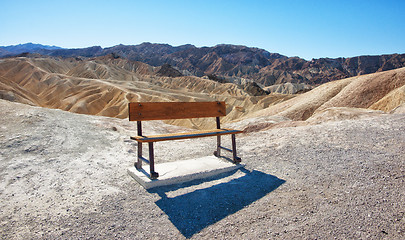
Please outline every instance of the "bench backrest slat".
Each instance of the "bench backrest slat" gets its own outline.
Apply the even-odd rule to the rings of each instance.
[[[129,103],[129,121],[159,120],[176,119],[198,118],[209,117],[215,117],[226,116],[226,107],[225,102],[221,101],[216,102],[133,102]]]

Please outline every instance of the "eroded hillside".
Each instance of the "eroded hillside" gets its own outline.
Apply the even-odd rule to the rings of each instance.
[[[400,113],[405,112],[405,68],[371,74],[339,80],[324,84],[310,91],[276,105],[270,106],[268,108],[250,113],[243,117],[243,120],[235,125],[250,131],[255,131],[275,126],[294,126],[318,123],[332,120],[353,119],[359,118],[363,116],[373,116],[385,113]]]
[[[290,95],[282,95],[278,94],[258,97],[252,96],[236,85],[229,83],[222,83],[192,76],[166,77],[155,74],[159,69],[140,62],[104,56],[87,60],[77,59],[43,58],[31,58],[19,57],[0,60],[0,97],[7,100],[50,108],[55,108],[77,113],[123,118],[127,118],[127,103],[133,101],[209,101],[218,100],[225,101],[228,105],[228,116],[222,120],[225,122],[235,120],[251,112],[266,108],[270,105],[294,97]],[[196,121],[182,120],[173,123],[190,127],[199,128],[210,127],[214,124],[203,120]]]
[[[172,74],[175,69],[162,69],[138,62],[115,57],[111,55],[86,60],[73,58],[63,59],[59,58],[39,57],[30,58],[20,57],[0,60],[0,97],[7,100],[50,108],[54,108],[77,113],[123,118],[127,118],[127,103],[137,101],[208,101],[221,100],[227,103],[227,116],[222,119],[224,123],[236,121],[241,119],[272,118],[268,123],[290,121],[321,120],[320,116],[330,119],[334,119],[331,114],[344,116],[352,114],[357,111],[341,108],[357,108],[389,112],[405,103],[405,68],[354,77],[326,83],[306,93],[295,95],[272,94],[261,96],[253,96],[245,87],[230,83],[222,83],[205,78],[190,76],[166,77],[164,73]],[[168,123],[195,128],[209,128],[214,127],[215,122],[205,119],[194,119],[190,120],[175,120]],[[249,125],[254,124],[254,120],[248,120]],[[365,113],[359,110],[359,114]]]

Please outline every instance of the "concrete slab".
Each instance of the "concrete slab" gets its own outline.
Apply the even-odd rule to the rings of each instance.
[[[156,164],[155,165],[155,171],[159,173],[159,178],[155,180],[151,180],[149,177],[149,165],[143,163],[143,169],[138,170],[134,167],[128,168],[128,174],[134,178],[137,182],[147,189],[155,187],[176,184],[209,177],[222,173],[234,170],[244,166],[243,164],[235,164],[213,156],[209,156],[201,158]]]

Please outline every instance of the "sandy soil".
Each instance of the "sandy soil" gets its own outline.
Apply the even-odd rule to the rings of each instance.
[[[135,132],[135,125],[125,120],[103,117],[82,115],[30,106],[0,100],[0,239],[83,239],[87,238],[148,239],[317,239],[405,239],[405,114],[386,114],[354,120],[332,121],[315,125],[278,128],[238,135],[237,142],[245,168],[241,170],[203,181],[195,181],[187,184],[164,187],[147,191],[135,182],[126,172],[126,168],[132,165],[135,159],[136,145],[127,137]],[[174,141],[156,144],[156,158],[158,162],[180,160],[210,155],[215,147],[214,138]],[[174,131],[179,129],[159,122],[146,122],[144,126],[144,133],[160,133]]]

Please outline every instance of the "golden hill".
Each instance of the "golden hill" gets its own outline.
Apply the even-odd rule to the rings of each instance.
[[[359,108],[377,110],[388,112],[405,103],[404,84],[405,86],[405,68],[401,68],[384,72],[365,75],[339,80],[327,83],[294,98],[281,103],[248,115],[244,118],[271,116],[275,115],[285,117],[292,120],[301,121],[306,120],[312,116],[330,108],[342,107],[351,108]]]
[[[236,85],[229,83],[221,83],[207,79],[191,76],[173,77],[165,77],[156,75],[158,68],[139,62],[105,56],[86,60],[79,59],[43,58],[27,58],[23,57],[4,59],[0,60],[0,97],[7,100],[50,108],[54,108],[77,113],[123,118],[127,118],[127,103],[131,101],[210,101],[217,100],[226,101],[228,114],[222,121],[226,123],[242,119],[241,127],[253,126],[258,129],[283,121],[298,121],[317,122],[347,118],[363,115],[370,115],[372,110],[381,110],[385,112],[390,112],[399,107],[398,111],[403,111],[401,107],[405,101],[405,68],[344,79],[327,83],[301,95],[272,94],[265,96],[252,96]],[[195,128],[212,128],[215,122],[202,119],[167,121],[170,123]],[[370,109],[366,112],[360,109]]]
[[[77,113],[123,118],[127,118],[127,103],[131,101],[203,101],[224,100],[229,105],[227,110],[229,114],[223,121],[230,121],[241,117],[252,111],[263,109],[270,105],[294,97],[290,95],[272,95],[261,97],[251,96],[236,85],[229,83],[225,84],[210,80],[191,76],[185,76],[173,78],[157,76],[155,72],[156,68],[143,63],[121,59],[115,59],[104,57],[86,60],[74,59],[46,58],[28,58],[21,57],[0,60],[0,98],[13,101],[50,108],[55,108]],[[210,127],[214,124],[203,121],[178,120],[173,123],[189,127],[199,128]]]

